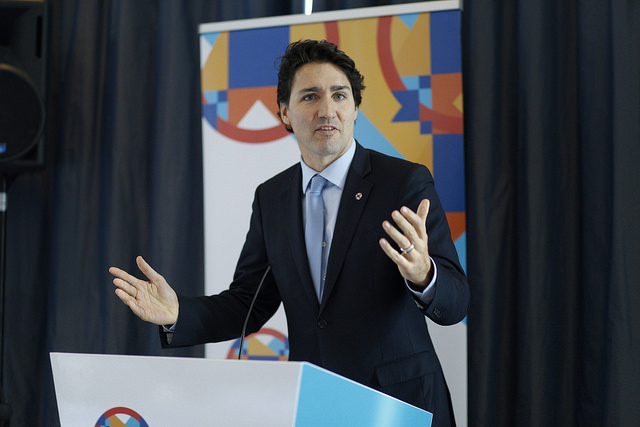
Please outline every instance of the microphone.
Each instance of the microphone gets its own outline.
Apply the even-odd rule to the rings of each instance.
[[[242,353],[244,340],[245,338],[246,330],[250,315],[252,311],[255,302],[267,275],[271,269],[271,265],[269,264],[262,277],[257,288],[251,303],[249,307],[248,312],[245,319],[240,338],[240,343],[238,351],[238,360],[241,360]]]

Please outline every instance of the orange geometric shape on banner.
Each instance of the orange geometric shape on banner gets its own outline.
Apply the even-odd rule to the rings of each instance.
[[[256,339],[248,340],[247,344],[248,350],[251,355],[258,356],[269,356],[273,354],[273,350],[263,343]]]
[[[311,24],[299,24],[291,25],[289,30],[290,38],[290,42],[294,42],[300,40],[308,39],[319,40],[323,40],[327,39],[326,28],[325,23],[315,23]]]
[[[233,89],[227,91],[228,110],[229,120],[225,120],[219,116],[217,117],[216,128],[220,133],[239,142],[256,143],[261,143],[274,141],[290,135],[282,125],[277,115],[276,96],[276,86]],[[258,101],[262,103],[273,115],[278,124],[269,128],[259,129],[248,129],[239,127],[238,124]],[[269,108],[270,104],[274,108]]]
[[[219,34],[217,39],[211,50],[201,71],[201,83],[203,92],[227,90],[228,86],[228,60],[229,56],[228,47],[228,40],[229,36],[228,32],[223,32]]]
[[[328,21],[326,22],[308,24],[297,24],[291,25],[289,30],[291,42],[308,39],[319,40],[326,40],[339,46],[340,46],[340,38],[338,25],[338,21]]]
[[[227,98],[229,107],[228,114],[228,120],[230,124],[237,125],[244,118],[247,113],[254,105],[258,101],[262,102],[267,109],[272,112],[274,118],[280,121],[277,115],[277,109],[276,95],[277,89],[274,85],[267,87],[243,88],[227,90]]]
[[[446,212],[447,221],[448,221],[450,228],[452,240],[455,242],[466,230],[466,212]]]
[[[433,122],[433,134],[439,134],[454,133],[459,134],[463,134],[462,89],[462,78],[460,73],[454,73],[452,74],[435,74],[431,76],[432,88],[432,103],[433,109],[442,116],[437,117]],[[423,120],[421,109],[421,119]]]
[[[430,18],[430,14],[420,14],[411,27],[406,24],[404,20],[396,16],[391,20],[390,37],[390,44],[395,66],[400,76],[414,76],[427,75],[431,74],[431,49]]]

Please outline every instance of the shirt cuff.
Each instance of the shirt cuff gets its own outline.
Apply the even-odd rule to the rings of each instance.
[[[433,299],[435,292],[436,288],[435,284],[437,279],[437,266],[434,260],[430,257],[432,265],[433,271],[433,276],[430,282],[422,292],[416,291],[410,286],[408,281],[405,278],[405,283],[409,290],[414,296],[416,299],[420,300],[423,304],[428,305]]]

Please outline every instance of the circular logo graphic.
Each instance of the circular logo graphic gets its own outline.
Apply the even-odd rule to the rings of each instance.
[[[148,427],[148,425],[144,419],[136,412],[126,407],[118,407],[107,410],[103,415],[102,414],[96,423],[95,427]]]
[[[288,338],[283,334],[273,329],[267,328],[262,328],[261,330],[246,337],[243,347],[241,359],[250,360],[284,361],[288,360],[289,350],[289,345]],[[238,352],[240,344],[240,338],[232,344],[227,355],[227,359],[238,359]]]

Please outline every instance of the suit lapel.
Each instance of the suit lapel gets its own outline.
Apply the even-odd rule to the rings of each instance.
[[[356,151],[349,170],[342,195],[328,261],[325,285],[321,307],[321,311],[335,286],[337,278],[343,266],[346,254],[351,243],[374,183],[364,179],[371,169],[368,152],[356,143]]]

